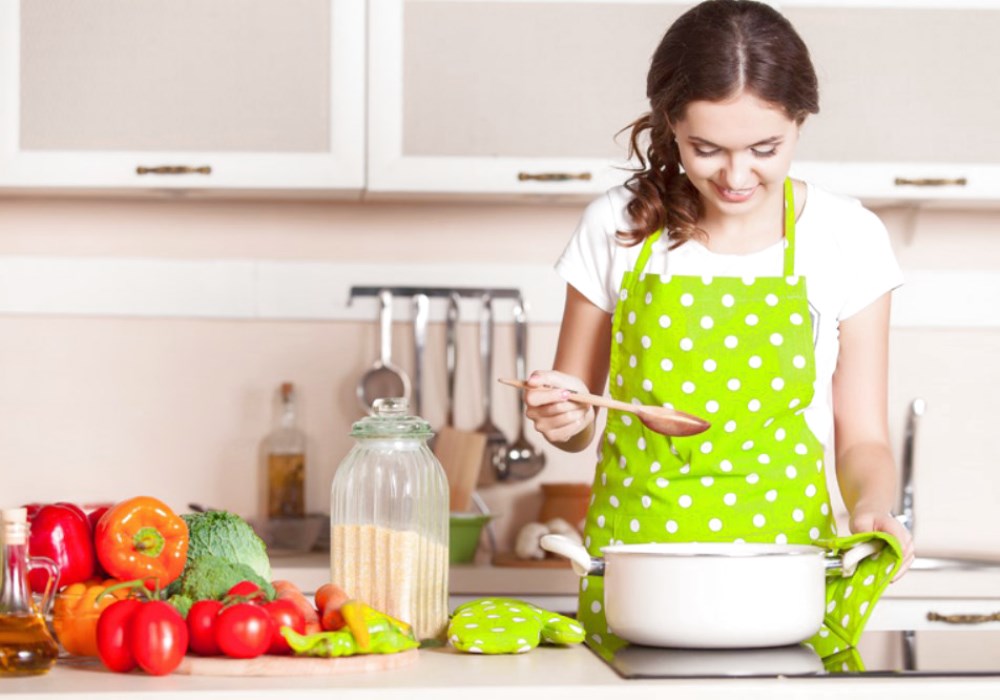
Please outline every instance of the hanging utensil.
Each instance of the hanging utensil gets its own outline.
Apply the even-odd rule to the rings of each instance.
[[[422,416],[422,412],[423,358],[426,341],[429,307],[429,299],[426,294],[418,293],[412,297],[413,317],[414,363],[412,394],[412,415]]]
[[[480,473],[487,436],[479,432],[457,429],[454,424],[455,380],[457,364],[457,329],[459,317],[459,297],[453,292],[449,297],[446,316],[445,336],[446,384],[446,423],[438,432],[433,441],[432,449],[443,467],[449,484],[450,498],[450,511],[455,512],[465,512],[469,510],[473,501],[473,492]]]
[[[501,478],[499,466],[504,458],[508,442],[502,431],[492,422],[491,415],[492,394],[493,317],[493,297],[488,293],[482,296],[482,309],[480,317],[479,337],[482,378],[482,407],[484,418],[477,431],[486,435],[486,443],[480,475],[480,484],[487,483],[493,480]]]
[[[518,414],[519,427],[517,437],[507,448],[503,459],[500,463],[499,475],[501,479],[515,479],[520,480],[532,478],[545,467],[546,455],[527,440],[525,429],[524,405],[523,394],[518,392]],[[515,348],[515,372],[520,379],[526,377],[526,346],[527,326],[523,300],[519,295],[514,310]]]
[[[633,404],[601,396],[568,390],[563,390],[568,392],[567,399],[578,403],[618,410],[635,414],[646,427],[655,432],[668,436],[678,437],[695,435],[706,431],[712,424],[693,415],[665,407]],[[524,381],[500,378],[499,383],[523,389],[528,388],[528,384]]]
[[[380,356],[369,370],[362,376],[357,387],[357,397],[364,411],[370,413],[375,400],[379,398],[401,397],[410,398],[411,388],[409,377],[391,361],[392,293],[383,289],[379,293],[379,328]]]

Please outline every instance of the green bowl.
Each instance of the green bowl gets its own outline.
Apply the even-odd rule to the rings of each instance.
[[[473,513],[451,513],[449,527],[449,562],[453,564],[468,563],[474,559],[483,527],[490,520],[492,516]]]

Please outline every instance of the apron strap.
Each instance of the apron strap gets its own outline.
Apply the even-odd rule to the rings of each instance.
[[[786,178],[784,185],[784,237],[783,276],[788,277],[794,275],[795,244],[795,213],[793,184],[791,178]],[[639,275],[644,271],[652,251],[652,245],[661,238],[662,228],[646,237],[638,258],[633,269],[637,274],[633,277],[637,280]]]
[[[791,178],[786,178],[784,185],[784,236],[785,240],[784,253],[783,276],[788,277],[794,275],[795,241],[795,212],[793,186]]]

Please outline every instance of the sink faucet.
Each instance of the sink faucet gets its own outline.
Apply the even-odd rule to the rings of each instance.
[[[913,534],[914,526],[913,468],[915,433],[918,420],[924,413],[926,409],[926,401],[921,398],[914,398],[910,405],[905,428],[901,465],[900,497],[897,520]]]

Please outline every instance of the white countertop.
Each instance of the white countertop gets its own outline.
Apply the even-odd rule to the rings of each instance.
[[[415,699],[508,700],[512,698],[564,698],[606,700],[609,695],[627,691],[629,699],[708,698],[805,698],[817,699],[850,697],[854,700],[898,698],[937,700],[947,693],[960,693],[964,699],[995,698],[1000,694],[1000,677],[938,678],[903,677],[893,678],[807,678],[672,680],[623,680],[586,648],[580,645],[567,648],[538,648],[529,653],[515,656],[479,656],[462,654],[450,649],[421,650],[414,666],[395,670],[325,677],[226,678],[181,676],[151,677],[140,673],[116,674],[99,669],[80,669],[57,665],[49,674],[39,677],[0,679],[3,695],[6,700],[52,700],[69,696],[81,700],[120,696],[140,700],[162,700],[230,697],[242,700],[277,700],[281,698],[321,698],[381,700]]]
[[[0,680],[4,700],[56,700],[71,695],[75,699],[119,697],[159,700],[232,697],[241,700],[303,698],[389,700],[408,699],[504,700],[539,697],[604,700],[627,689],[628,698],[810,698],[899,698],[937,700],[948,692],[972,699],[1000,697],[1000,677],[931,678],[917,677],[726,679],[686,680],[624,680],[582,645],[566,648],[541,647],[527,654],[512,656],[482,656],[462,654],[449,648],[420,650],[415,665],[395,670],[321,677],[222,678],[181,676],[151,677],[138,672],[123,675],[107,672],[97,664],[85,669],[60,662],[47,676]],[[882,599],[869,622],[868,629],[944,629],[946,624],[926,622],[926,612],[954,613],[991,612],[1000,609],[1000,575],[980,572],[912,572],[891,589],[895,597]],[[527,569],[482,565],[452,566],[451,581],[452,599],[499,594],[535,599],[544,604],[562,600],[575,600],[576,578],[569,569]],[[274,559],[274,577],[291,579],[309,591],[328,579],[325,555]],[[1000,629],[1000,622],[989,622],[975,629]]]

